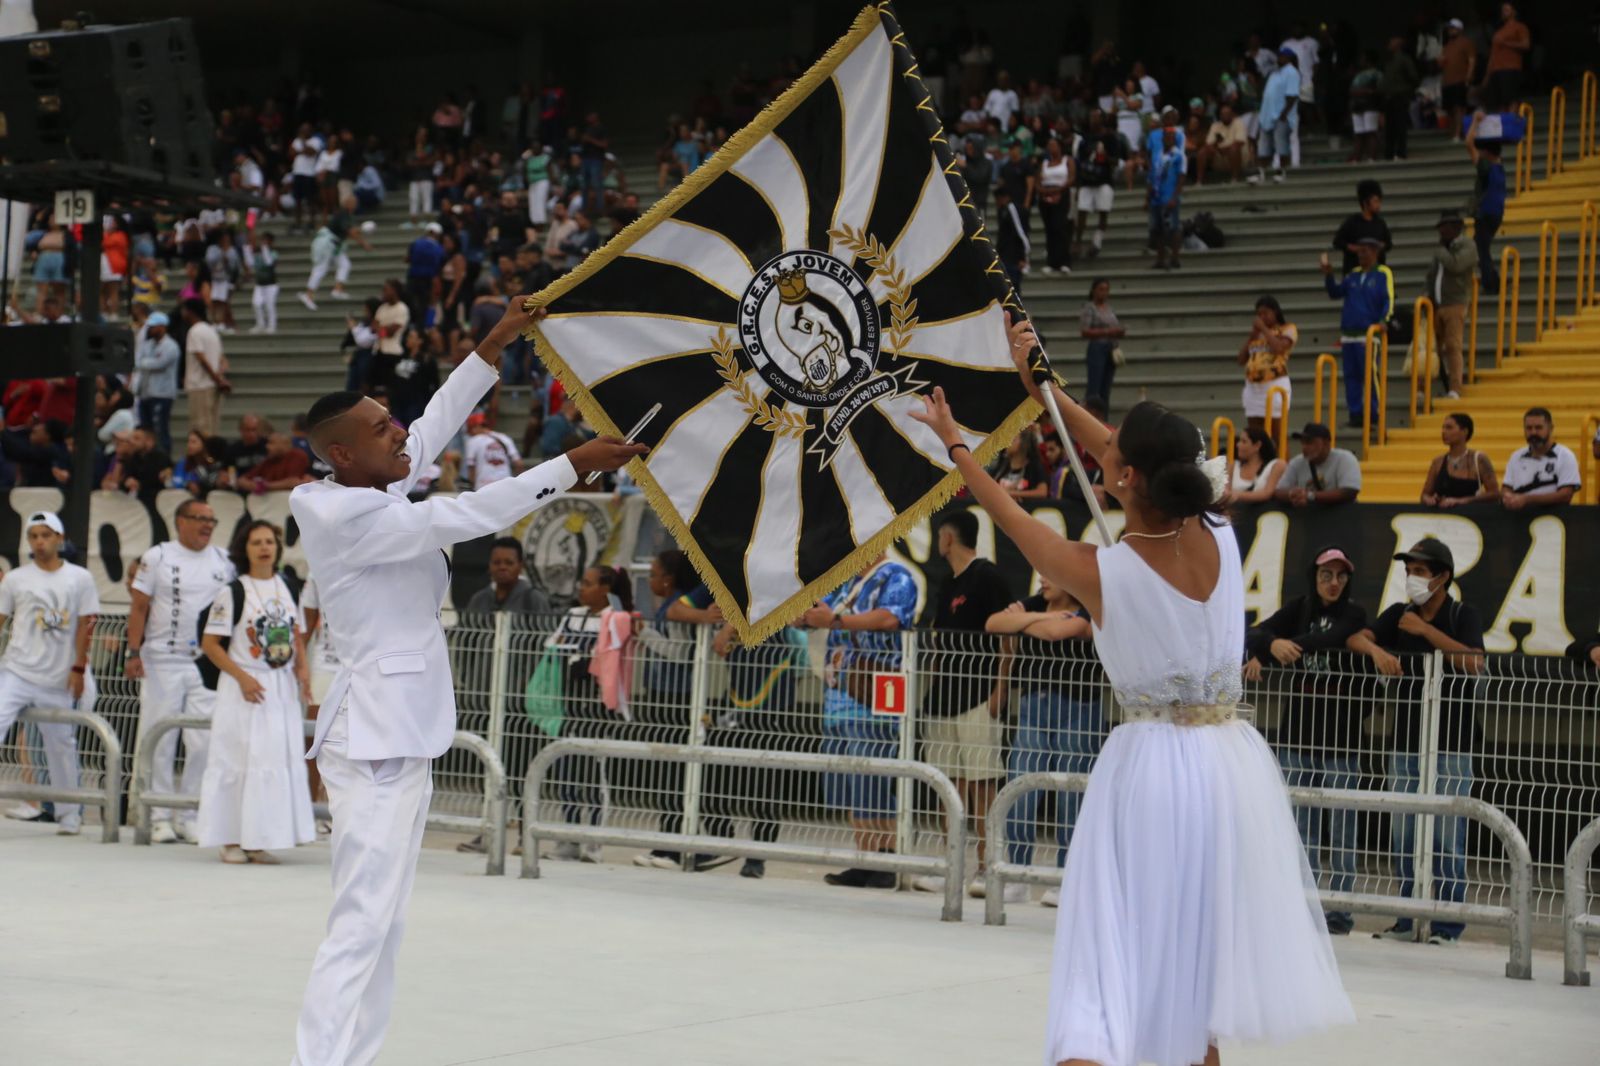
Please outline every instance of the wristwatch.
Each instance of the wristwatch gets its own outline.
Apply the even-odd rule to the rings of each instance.
[[[137,659],[141,657],[141,651],[137,648],[128,648],[125,653],[125,657],[129,659]]]

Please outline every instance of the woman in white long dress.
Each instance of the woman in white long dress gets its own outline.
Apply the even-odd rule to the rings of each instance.
[[[306,769],[302,701],[309,698],[309,666],[304,647],[304,621],[294,593],[278,572],[283,536],[273,524],[258,520],[243,527],[229,550],[240,576],[219,594],[207,617],[202,640],[203,651],[221,672],[212,723],[210,753],[201,788],[198,830],[200,847],[220,847],[223,862],[273,864],[279,860],[267,849],[291,847],[316,840]]]
[[[1221,1040],[1283,1040],[1352,1019],[1277,761],[1256,730],[1238,716],[1245,622],[1240,560],[1233,531],[1215,512],[1225,473],[1201,468],[1202,438],[1193,425],[1157,404],[1141,402],[1113,432],[1056,389],[1068,430],[1102,465],[1107,490],[1121,502],[1127,519],[1122,541],[1109,549],[1065,540],[1021,509],[974,461],[940,389],[917,415],[940,435],[972,493],[1047,581],[1070,592],[1090,613],[1097,651],[1123,711],[1092,772],[1067,861],[1058,919],[1044,1062],[1049,1066],[1220,1063]],[[1011,327],[1012,351],[1029,391],[1039,396],[1024,362],[1036,339],[1025,321]]]

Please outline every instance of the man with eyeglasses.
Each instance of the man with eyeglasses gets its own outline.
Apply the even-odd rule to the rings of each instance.
[[[158,721],[176,715],[211,716],[216,692],[204,685],[199,660],[199,620],[225,586],[236,578],[236,569],[224,550],[210,544],[218,519],[204,500],[190,499],[176,509],[176,539],[154,545],[141,558],[131,586],[131,605],[127,622],[127,677],[141,680],[139,726],[140,733]],[[182,731],[185,755],[181,786],[174,788],[177,731],[165,732],[156,743],[151,786],[158,793],[197,795],[205,766],[210,734],[207,730],[186,729]],[[151,840],[156,843],[195,842],[194,811],[152,810]]]

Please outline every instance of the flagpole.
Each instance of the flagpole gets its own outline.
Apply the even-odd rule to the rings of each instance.
[[[931,100],[892,4],[885,0],[874,5],[891,41],[896,74],[914,85],[924,96],[916,107],[928,134],[930,146],[956,201],[965,237],[985,244],[991,263],[987,272],[995,300],[1010,313],[1014,321],[1028,318],[984,231],[977,205],[972,202],[970,191],[957,167],[954,153],[946,137],[937,113],[937,102]],[[1054,394],[1054,376],[1042,347],[1036,343],[1028,358],[1034,379],[1039,385],[1044,403],[1063,442],[1063,447],[1103,543],[1108,546],[1113,543],[1107,523],[1060,413]]]

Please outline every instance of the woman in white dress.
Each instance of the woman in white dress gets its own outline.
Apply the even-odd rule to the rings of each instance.
[[[917,416],[937,432],[974,496],[1050,584],[1067,590],[1090,614],[1097,651],[1123,713],[1094,766],[1070,849],[1061,896],[1044,1058],[1047,1066],[1220,1064],[1217,1044],[1224,1040],[1282,1040],[1353,1019],[1276,759],[1255,729],[1237,715],[1245,632],[1240,558],[1232,529],[1216,515],[1226,471],[1201,466],[1202,437],[1192,424],[1155,403],[1139,403],[1113,432],[1056,389],[1068,430],[1103,466],[1106,487],[1127,515],[1123,541],[1108,549],[1066,540],[1024,511],[975,462],[939,389]],[[1036,339],[1025,321],[1012,326],[1012,353],[1032,395],[1039,395],[1024,362]]]
[[[200,847],[220,847],[222,862],[274,864],[279,860],[268,850],[314,842],[316,836],[306,770],[302,701],[309,700],[309,666],[304,647],[304,622],[294,592],[277,571],[282,553],[282,533],[268,521],[251,521],[235,537],[229,552],[240,576],[219,594],[206,620],[201,648],[220,671],[207,767],[202,780],[198,828]]]

